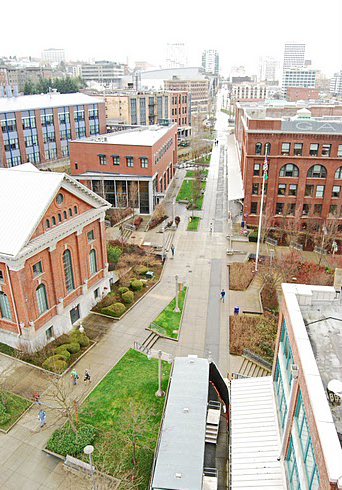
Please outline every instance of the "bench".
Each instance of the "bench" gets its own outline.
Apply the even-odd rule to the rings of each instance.
[[[76,458],[69,455],[67,455],[64,461],[64,465],[74,469],[79,469],[83,470],[87,473],[91,474],[93,470],[90,464],[82,461]]]

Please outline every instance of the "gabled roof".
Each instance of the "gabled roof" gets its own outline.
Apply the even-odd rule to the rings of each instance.
[[[0,168],[0,255],[17,256],[21,249],[27,244],[59,189],[63,187],[96,208],[109,207],[109,203],[71,177],[63,173],[45,172],[24,165],[14,168],[8,169]]]

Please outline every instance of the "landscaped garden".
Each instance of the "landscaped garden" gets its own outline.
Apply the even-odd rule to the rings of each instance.
[[[135,485],[134,488],[143,490],[147,488],[164,405],[164,398],[158,398],[154,395],[158,388],[158,359],[148,360],[146,356],[131,349],[123,357],[105,377],[83,403],[79,413],[79,422],[74,426],[75,432],[71,429],[68,423],[62,428],[55,431],[47,442],[47,449],[53,452],[64,456],[68,454],[84,460],[83,448],[88,444],[94,445],[93,461],[96,469],[110,475]],[[168,363],[162,361],[162,389],[166,391],[168,383],[170,368]]]
[[[29,363],[55,373],[61,374],[63,372],[81,356],[91,345],[90,339],[85,334],[78,331],[79,330],[74,330],[68,334],[64,334],[35,352],[31,352],[26,349],[19,350],[0,343],[0,352],[22,360]]]
[[[207,169],[201,169],[203,170],[199,170],[201,177],[207,177],[209,170]],[[195,177],[196,175],[196,171],[187,171],[186,173],[186,177]]]
[[[184,180],[180,189],[177,195],[176,200],[177,202],[181,200],[190,202],[192,198],[193,200],[194,208],[201,210],[203,202],[203,194],[201,193],[202,189],[204,192],[206,185],[206,181],[198,181],[195,179],[191,180]],[[192,197],[195,196],[195,198]]]
[[[183,287],[180,294],[178,296],[178,304],[180,312],[176,313],[174,312],[175,306],[175,297],[168,305],[160,314],[154,321],[150,326],[151,329],[159,333],[164,336],[174,339],[178,339],[179,330],[186,293],[187,288]]]
[[[247,289],[251,282],[254,276],[254,269],[255,267],[254,262],[248,262],[244,263],[233,263],[229,265],[229,289],[237,291],[243,291]]]
[[[32,403],[32,402],[20,396],[4,391],[0,386],[0,430],[7,431],[25,411]]]
[[[92,311],[116,318],[119,318],[158,281],[162,270],[162,259],[154,253],[153,249],[126,244],[122,246],[121,241],[113,241],[108,244],[107,251],[107,255],[111,269],[116,271],[119,277],[118,281],[112,285],[111,290],[108,294],[93,307]]]
[[[198,217],[191,217],[190,215],[189,220],[187,227],[187,231],[197,231],[199,226],[200,218]]]

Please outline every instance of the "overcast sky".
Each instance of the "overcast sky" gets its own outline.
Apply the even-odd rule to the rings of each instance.
[[[68,59],[106,59],[123,62],[141,60],[160,65],[165,59],[167,42],[184,42],[189,45],[189,63],[194,66],[201,64],[201,50],[208,48],[219,49],[222,71],[225,76],[232,65],[245,65],[250,73],[256,73],[259,56],[267,55],[282,56],[285,41],[305,42],[307,46],[306,59],[312,59],[314,67],[323,70],[329,75],[342,68],[342,0],[286,0],[282,2],[275,0],[219,0],[215,2],[200,0],[176,0],[172,2],[152,0],[104,0],[96,1],[60,0],[53,2],[42,0],[19,0],[10,16],[3,15],[0,30],[2,39],[0,55],[39,56],[43,48],[66,48]]]

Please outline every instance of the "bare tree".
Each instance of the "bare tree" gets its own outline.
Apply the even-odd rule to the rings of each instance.
[[[65,378],[59,378],[55,376],[50,379],[51,385],[48,391],[44,395],[44,401],[47,406],[58,413],[59,417],[58,418],[66,417],[70,425],[71,430],[75,433],[77,432],[75,421],[77,424],[77,408],[79,404],[81,396],[75,396],[71,382]],[[51,403],[51,405],[47,405],[47,403]]]

